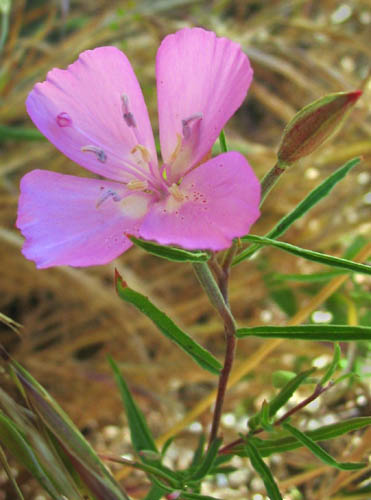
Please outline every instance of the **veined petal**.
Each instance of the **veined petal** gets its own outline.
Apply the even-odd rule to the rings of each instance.
[[[139,172],[137,178],[148,176],[149,168],[140,157],[130,154],[134,147],[140,143],[149,152],[153,165],[157,165],[156,153],[153,136],[147,110],[140,87],[130,63],[125,55],[115,47],[102,47],[83,52],[78,59],[65,70],[55,68],[48,73],[46,81],[36,84],[26,100],[27,110],[32,120],[42,133],[61,151],[72,160],[95,173],[111,179],[123,181],[132,179],[135,172]],[[126,111],[126,120],[123,116]]]
[[[198,28],[190,29],[186,28],[166,37],[158,50],[156,62],[156,70],[161,150],[164,162],[171,165],[171,180],[176,181],[203,158],[211,148],[225,124],[243,102],[252,79],[253,72],[247,57],[242,51],[239,45],[225,38],[218,38],[214,33]],[[180,140],[190,133],[194,134],[179,154]],[[184,128],[184,122],[190,119],[189,128]],[[177,152],[179,157],[174,161]]]
[[[228,152],[210,160],[188,173],[180,185],[175,188],[175,194],[169,194],[166,198],[151,205],[139,229],[139,235],[145,239],[154,240],[163,245],[175,244],[187,249],[200,249],[221,250],[227,248],[231,245],[233,238],[242,236],[248,233],[251,225],[259,218],[260,183],[243,155],[236,152]]]
[[[16,224],[26,239],[22,252],[27,258],[36,262],[38,269],[58,265],[87,266],[104,264],[114,259],[131,246],[131,242],[123,233],[138,234],[138,227],[147,209],[152,196],[141,192],[128,191],[124,185],[114,182],[70,176],[47,171],[35,170],[23,176],[21,183],[21,193],[19,203],[18,218]]]

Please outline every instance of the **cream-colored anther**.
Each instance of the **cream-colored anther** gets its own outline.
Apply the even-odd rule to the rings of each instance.
[[[133,180],[127,183],[127,188],[134,191],[139,190],[141,191],[146,189],[148,188],[148,184],[147,181],[135,180]]]
[[[151,156],[149,151],[146,147],[141,144],[136,144],[131,151],[132,154],[135,154],[136,152],[140,152],[141,155],[143,160],[145,163],[149,163],[151,159]]]
[[[169,191],[174,198],[174,199],[178,201],[182,201],[184,200],[184,196],[179,187],[177,184],[173,183],[172,186],[169,187]]]

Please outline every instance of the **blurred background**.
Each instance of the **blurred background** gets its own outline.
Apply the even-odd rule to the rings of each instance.
[[[371,10],[369,0],[270,0],[215,0],[69,1],[18,0],[0,3],[3,10],[0,55],[0,311],[22,325],[19,335],[0,323],[0,342],[52,393],[98,450],[119,454],[130,452],[129,438],[119,397],[106,360],[107,353],[114,355],[157,437],[170,428],[215,387],[215,379],[197,367],[157,331],[150,322],[116,296],[112,280],[115,266],[131,287],[147,295],[174,320],[219,358],[225,353],[221,324],[196,282],[190,265],[169,263],[133,248],[110,265],[85,269],[63,268],[39,270],[21,254],[22,237],[15,227],[19,179],[31,169],[47,169],[75,175],[90,175],[41,137],[26,114],[24,103],[29,90],[53,67],[67,67],[83,50],[113,44],[127,53],[142,86],[156,135],[157,131],[156,93],[154,63],[157,48],[164,36],[186,26],[201,26],[240,43],[250,58],[255,77],[245,103],[225,128],[229,148],[244,153],[260,178],[273,164],[283,127],[302,106],[330,92],[360,89],[364,92],[341,131],[321,149],[288,171],[265,202],[262,215],[252,233],[263,235],[325,177],[350,158],[361,155],[363,160],[329,197],[291,228],[283,239],[296,245],[341,256],[349,246],[370,238],[371,89],[370,70]],[[281,324],[321,289],[323,282],[303,282],[286,279],[280,275],[325,271],[321,266],[266,248],[251,261],[242,263],[232,274],[230,298],[239,325]],[[246,418],[272,394],[271,373],[281,369],[297,371],[311,366],[313,358],[320,369],[332,358],[331,345],[285,341],[251,374],[228,393],[222,430],[227,441],[246,428]],[[304,449],[271,459],[272,467],[289,500],[334,498],[341,487],[338,472],[324,467]],[[302,413],[302,426],[309,428],[346,418],[370,414],[370,378],[338,388]],[[311,321],[370,324],[370,280],[356,274],[311,317]],[[264,500],[262,482],[240,461],[241,471],[211,484],[209,494],[217,490],[222,497]],[[211,416],[207,411],[175,441],[169,459],[180,467],[186,463],[202,429],[206,429]],[[366,457],[371,432],[362,438],[357,433],[331,442],[331,452],[339,458],[345,449],[357,460]],[[343,346],[344,370],[366,370],[369,345]],[[143,497],[140,472],[124,479],[130,495]],[[31,498],[42,500],[35,483],[20,469],[18,477]],[[245,360],[261,343],[253,339],[240,342],[237,357]],[[4,475],[0,474],[0,499],[12,499]],[[361,485],[368,472],[347,481],[349,492]],[[293,481],[309,469],[318,473]]]

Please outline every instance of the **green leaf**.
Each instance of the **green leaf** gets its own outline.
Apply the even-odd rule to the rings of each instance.
[[[236,335],[238,338],[242,338],[251,336],[255,336],[263,338],[277,338],[315,341],[346,342],[362,340],[371,340],[371,327],[365,326],[311,324],[309,325],[287,326],[262,326],[247,328],[241,328],[237,330]]]
[[[0,125],[0,143],[6,140],[29,141],[46,141],[46,137],[40,133],[37,129],[33,128],[10,127],[4,125]]]
[[[371,417],[357,417],[355,418],[329,425],[310,431],[306,433],[313,441],[325,441],[365,427],[371,424]],[[284,435],[284,436],[271,439],[260,439],[254,436],[254,442],[263,457],[269,456],[276,453],[294,450],[304,445],[291,435]],[[243,446],[234,449],[235,452],[244,456],[243,451]]]
[[[348,271],[352,271],[365,274],[371,274],[371,266],[322,253],[298,247],[294,245],[284,242],[275,240],[268,238],[255,235],[248,235],[241,238],[243,241],[254,242],[263,245],[273,246],[279,249],[311,261],[319,262],[319,263],[333,267],[344,269]]]
[[[209,254],[203,251],[189,251],[184,249],[173,247],[167,246],[163,246],[153,242],[149,241],[142,240],[130,235],[129,237],[132,242],[139,247],[152,254],[158,257],[163,258],[170,261],[179,262],[205,262],[211,258]]]
[[[287,403],[294,393],[300,386],[316,369],[311,369],[298,374],[289,381],[269,403],[269,412],[268,414],[270,420],[275,416],[279,409]],[[250,429],[256,429],[261,422],[262,414],[260,410],[257,414],[250,419],[248,424]]]
[[[258,450],[254,444],[252,439],[247,439],[244,445],[246,451],[252,465],[255,470],[263,481],[268,495],[271,500],[282,500],[281,494],[270,470],[263,460]]]
[[[138,453],[143,450],[149,450],[158,453],[158,451],[153,437],[148,427],[143,414],[137,406],[121,373],[117,365],[113,359],[109,357],[108,360],[114,373],[115,380],[120,392],[126,413],[130,430],[131,437],[131,441],[136,452]]]
[[[191,480],[197,481],[203,479],[207,475],[214,465],[217,454],[222,442],[222,438],[217,438],[212,442],[207,451],[199,467],[192,473]]]
[[[223,500],[218,497],[213,497],[196,493],[191,493],[186,491],[182,491],[179,498],[186,500]]]
[[[171,437],[167,439],[163,446],[161,450],[161,455],[164,456],[166,455],[167,451],[171,445],[174,440],[174,437]]]
[[[330,380],[332,376],[338,368],[341,358],[341,349],[338,343],[334,343],[334,353],[332,361],[329,366],[319,383],[322,387],[323,386]],[[371,330],[370,328],[370,332],[371,334]]]
[[[199,465],[202,459],[203,455],[206,438],[205,439],[205,434],[201,434],[199,440],[198,444],[193,457],[190,468],[195,467]]]
[[[144,499],[145,500],[159,500],[163,498],[163,496],[168,492],[159,486],[160,485],[154,484],[156,485],[153,485],[148,493]]]
[[[346,463],[338,462],[332,457],[322,448],[306,434],[302,432],[288,423],[286,422],[281,425],[296,438],[300,442],[306,447],[318,458],[323,462],[331,466],[341,470],[357,470],[362,468],[366,466],[366,463]]]
[[[118,294],[123,300],[133,305],[149,318],[167,338],[171,340],[187,353],[198,365],[214,374],[219,374],[222,367],[219,361],[209,352],[192,339],[189,335],[182,331],[165,313],[160,310],[145,296],[129,288],[116,271],[116,286]]]
[[[288,274],[274,273],[269,277],[272,284],[289,281],[290,282],[310,282],[308,283],[317,282],[328,281],[333,278],[346,273],[345,271],[335,270],[337,271],[332,271],[316,273],[306,274],[295,274],[297,273]]]
[[[272,290],[270,290],[269,294],[271,299],[275,302],[286,315],[290,317],[295,315],[297,311],[297,304],[296,297],[293,291],[289,288],[284,287],[280,287]]]
[[[219,141],[221,153],[226,153],[228,150],[225,134],[223,129],[222,129],[219,136]]]
[[[281,219],[272,230],[265,234],[267,238],[275,239],[284,234],[291,225],[297,220],[304,215],[314,206],[320,201],[327,196],[336,185],[340,181],[348,174],[350,170],[360,163],[361,158],[354,158],[338,169],[327,178],[322,183],[309,193],[309,195],[296,206],[295,209]],[[233,265],[235,265],[252,256],[260,247],[260,245],[252,245],[234,258]]]

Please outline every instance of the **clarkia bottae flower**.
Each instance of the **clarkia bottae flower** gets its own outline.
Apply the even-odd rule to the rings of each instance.
[[[26,239],[22,253],[42,268],[59,265],[86,266],[108,263],[133,245],[127,234],[169,245],[176,245],[188,249],[208,249],[216,251],[230,247],[233,238],[245,235],[259,215],[260,184],[244,156],[237,152],[228,152],[210,159],[210,151],[222,128],[242,103],[252,79],[252,71],[248,59],[238,44],[199,28],[182,30],[165,38],[157,52],[156,69],[160,139],[163,163],[159,166],[148,113],[138,81],[126,56],[115,47],[102,47],[83,52],[78,59],[65,70],[54,69],[48,73],[46,81],[36,84],[26,100],[27,111],[37,127],[66,156],[106,180],[97,178],[83,178],[35,169],[22,178],[17,225]]]

